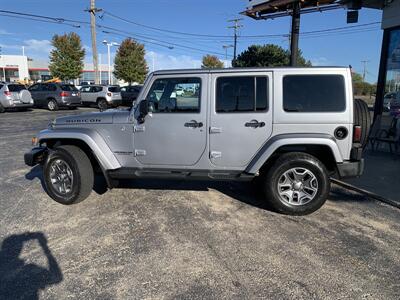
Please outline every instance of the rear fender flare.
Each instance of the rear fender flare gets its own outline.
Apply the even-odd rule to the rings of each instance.
[[[283,146],[294,145],[321,145],[329,147],[335,159],[336,163],[343,163],[343,159],[341,153],[334,137],[330,135],[326,134],[283,134],[281,135],[277,135],[271,138],[260,150],[251,161],[247,167],[245,171],[250,174],[254,174],[258,172],[261,168],[275,152],[278,149]]]

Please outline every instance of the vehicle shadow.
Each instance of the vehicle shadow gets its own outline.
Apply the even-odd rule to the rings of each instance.
[[[16,234],[6,237],[2,242],[0,252],[0,299],[38,299],[39,290],[44,290],[47,286],[60,283],[63,279],[62,272],[56,260],[48,247],[45,235],[41,232],[27,232],[22,234]],[[33,240],[37,241],[46,257],[47,263],[47,268],[32,263],[28,263],[19,257],[21,253],[25,243]]]
[[[33,180],[37,177],[40,181],[42,187],[46,192],[46,188],[44,182],[43,175],[43,171],[41,166],[40,165],[36,165],[26,174],[25,175],[25,179],[32,181]]]
[[[262,209],[272,210],[272,208],[268,206],[268,204],[263,198],[261,192],[261,188],[254,182],[215,181],[199,180],[176,180],[166,179],[162,180],[152,179],[135,179],[133,180],[120,180],[119,184],[117,188],[128,189],[172,190],[201,191],[206,191],[213,189],[243,203]]]

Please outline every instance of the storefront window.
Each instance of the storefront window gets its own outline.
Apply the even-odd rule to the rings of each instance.
[[[390,30],[388,50],[388,55],[386,67],[386,74],[385,91],[383,104],[384,106],[383,110],[393,115],[398,111],[398,107],[400,107],[400,28]]]

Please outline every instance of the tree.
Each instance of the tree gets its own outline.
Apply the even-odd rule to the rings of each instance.
[[[364,81],[362,75],[358,73],[354,72],[352,72],[353,90],[354,95],[361,96],[361,95],[366,96],[370,96],[376,92],[376,84],[371,84],[367,82]]]
[[[147,64],[145,58],[145,52],[144,45],[137,42],[130,38],[126,38],[121,44],[116,52],[114,70],[114,74],[116,78],[121,79],[130,84],[134,82],[143,83],[145,79],[148,72]]]
[[[53,77],[57,77],[64,81],[79,78],[80,75],[83,69],[84,63],[85,51],[82,46],[80,37],[76,33],[72,32],[71,33],[62,35],[53,35],[52,42],[53,50],[51,50],[49,58],[50,60],[49,68],[50,72]]]
[[[224,63],[216,56],[207,54],[208,55],[203,56],[202,63],[202,68],[222,68],[224,67]]]
[[[271,44],[267,44],[265,45],[253,45],[248,47],[248,49],[239,54],[236,61],[232,61],[233,67],[267,67],[284,66],[288,66],[290,62],[290,51],[286,50],[281,47],[277,45]],[[298,50],[298,66],[311,66],[311,62],[303,57],[301,50]]]

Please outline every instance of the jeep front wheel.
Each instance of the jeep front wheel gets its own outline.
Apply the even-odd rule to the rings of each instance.
[[[324,165],[314,156],[304,153],[287,153],[279,157],[265,173],[264,190],[267,201],[271,204],[273,208],[282,213],[292,215],[304,215],[312,213],[321,207],[325,202],[329,194],[330,188],[330,182],[328,173]]]
[[[49,156],[44,165],[44,180],[47,193],[51,198],[60,203],[68,205],[80,202],[87,198],[90,194],[93,187],[94,179],[93,169],[90,161],[87,155],[78,147],[70,145],[58,146],[54,151],[50,152]]]

